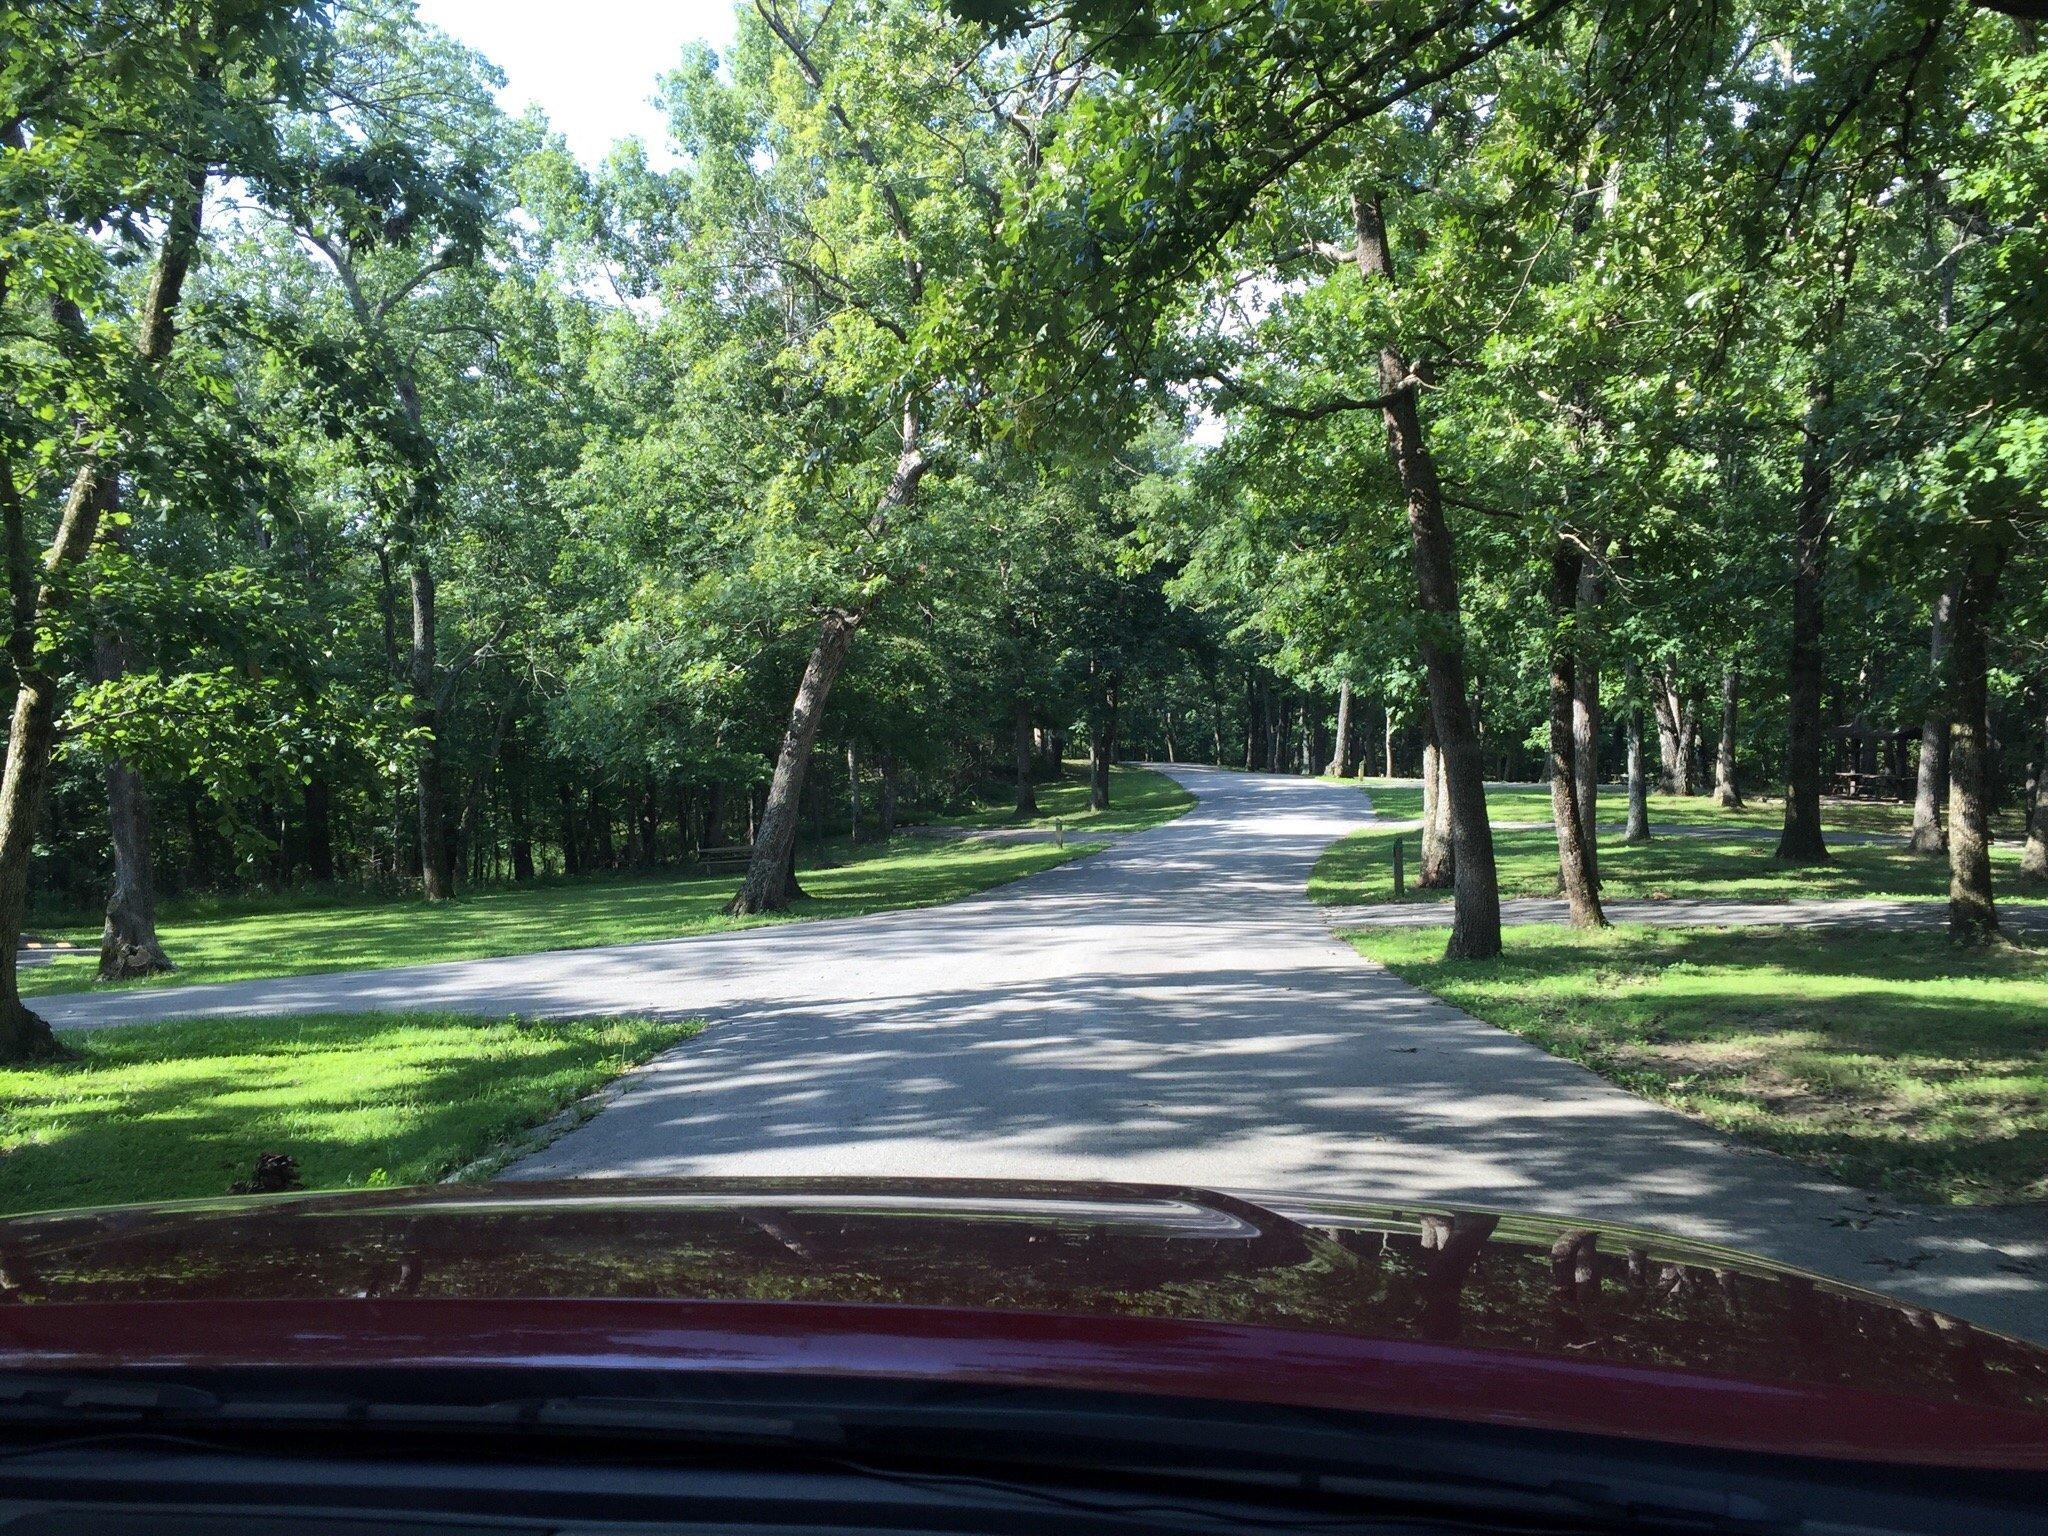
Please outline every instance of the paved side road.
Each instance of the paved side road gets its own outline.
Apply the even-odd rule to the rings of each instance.
[[[512,1170],[511,1177],[617,1174],[902,1174],[1118,1178],[1517,1207],[1640,1224],[1746,1248],[2048,1339],[2048,1223],[1907,1213],[1762,1153],[1751,1152],[1414,990],[1337,942],[1303,890],[1317,854],[1370,812],[1359,790],[1298,779],[1175,766],[1200,803],[1187,815],[1088,858],[948,907],[651,944],[333,976],[49,1000],[57,1024],[110,1023],[156,1016],[379,1008],[565,1014],[607,1011],[709,1016],[711,1029],[632,1075],[608,1109]]]

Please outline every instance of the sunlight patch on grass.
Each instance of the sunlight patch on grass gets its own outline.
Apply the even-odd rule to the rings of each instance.
[[[0,1212],[219,1195],[248,1174],[260,1153],[281,1152],[297,1158],[305,1187],[316,1189],[430,1182],[477,1159],[702,1027],[693,1021],[481,1019],[442,1014],[363,1014],[157,1023],[66,1035],[81,1058],[61,1064],[0,1070]]]
[[[1916,853],[1898,844],[1838,846],[1827,864],[1807,868],[1777,861],[1771,840],[1722,841],[1669,836],[1633,846],[1605,839],[1598,850],[1603,896],[1608,899],[1716,898],[1742,901],[1864,897],[1946,897],[1949,871],[1942,856]],[[1419,834],[1365,830],[1331,844],[1312,871],[1308,887],[1311,900],[1331,905],[1392,901],[1392,851],[1395,840],[1404,840],[1409,882],[1404,901],[1447,900],[1448,891],[1416,891],[1412,881],[1419,858]],[[1556,841],[1548,827],[1497,831],[1494,839],[1502,897],[1554,897],[1558,892]],[[1992,855],[2000,901],[2039,901],[2045,893],[2017,884],[2019,851],[2000,847]]]
[[[1090,833],[1138,831],[1174,819],[1195,805],[1195,796],[1164,774],[1147,769],[1116,766],[1111,768],[1109,809],[1098,811],[1091,808],[1087,766],[1069,763],[1063,781],[1035,786],[1038,815],[1027,818],[1016,818],[1012,800],[986,804],[964,813],[933,818],[933,825],[995,829],[1025,828],[1051,829],[1056,818],[1070,829]]]
[[[2012,947],[1960,951],[1939,934],[1885,934],[1767,929],[1662,929],[1628,925],[1586,934],[1557,925],[1508,929],[1504,957],[1482,962],[1445,960],[1442,928],[1360,931],[1344,935],[1361,953],[1465,1011],[1751,1142],[1815,1165],[1847,1181],[1950,1204],[1977,1204],[2048,1197],[2048,950]]]
[[[799,865],[799,878],[810,898],[776,917],[734,919],[722,911],[740,882],[737,874],[676,874],[559,880],[522,888],[495,888],[432,906],[417,900],[215,905],[210,915],[189,915],[178,903],[166,903],[159,932],[180,969],[172,975],[130,985],[169,986],[480,958],[688,936],[771,922],[845,916],[948,902],[1038,872],[1099,848],[1099,844],[993,846],[899,838],[885,844],[834,844],[832,868]],[[22,992],[30,996],[94,989],[97,935],[81,934],[82,950],[21,971]]]

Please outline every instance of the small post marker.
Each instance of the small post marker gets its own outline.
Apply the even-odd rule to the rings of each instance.
[[[1404,843],[1398,838],[1393,846],[1392,872],[1394,897],[1398,899],[1404,895],[1405,883],[1404,860]]]
[[[1057,847],[1064,848],[1064,825],[1063,818],[1056,817],[1054,822],[1056,834]]]

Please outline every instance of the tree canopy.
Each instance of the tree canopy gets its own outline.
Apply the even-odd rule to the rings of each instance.
[[[1598,924],[1600,795],[1644,738],[1671,790],[1784,794],[1783,859],[1824,861],[1823,791],[1918,797],[1917,842],[1950,858],[1956,935],[1997,931],[1987,829],[2000,805],[2031,815],[2027,875],[2048,880],[2040,797],[2048,708],[2043,516],[2048,467],[2048,69],[2031,4],[1746,0],[1741,4],[1066,0],[746,0],[731,50],[647,63],[670,139],[581,164],[542,118],[504,113],[495,68],[396,0],[31,0],[0,18],[0,457],[15,702],[0,809],[0,911],[8,955],[32,913],[106,901],[105,975],[174,966],[154,930],[157,892],[343,885],[438,902],[474,886],[752,850],[739,911],[798,901],[797,846],[999,787],[1028,811],[1034,783],[1085,748],[1098,798],[1117,757],[1197,757],[1265,771],[1382,771],[1425,781],[1424,883],[1455,887],[1458,954],[1500,948],[1486,779],[1548,777],[1573,916]],[[17,997],[7,959],[0,1050],[28,1055],[53,1043]]]

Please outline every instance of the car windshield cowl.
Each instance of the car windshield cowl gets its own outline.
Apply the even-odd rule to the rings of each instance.
[[[562,1381],[545,1372],[389,1373],[8,1373],[0,1374],[0,1436],[11,1460],[72,1445],[145,1449],[166,1434],[188,1450],[288,1456],[316,1442],[330,1455],[460,1456],[483,1448],[574,1463],[592,1456],[665,1465],[830,1470],[942,1489],[999,1488],[1045,1497],[1127,1496],[1248,1503],[1299,1518],[1355,1516],[1576,1523],[1574,1529],[1794,1531],[1813,1509],[1864,1507],[1877,1530],[1917,1531],[1931,1510],[1952,1510],[1955,1473],[1862,1467],[1803,1458],[1727,1457],[1589,1437],[1466,1428],[1372,1415],[1253,1410],[1126,1395],[1006,1390],[906,1391],[889,1383],[705,1381],[680,1391],[669,1379],[616,1374]],[[1973,1475],[1961,1485],[1983,1509],[2027,1510],[2048,1494],[2048,1477]]]

